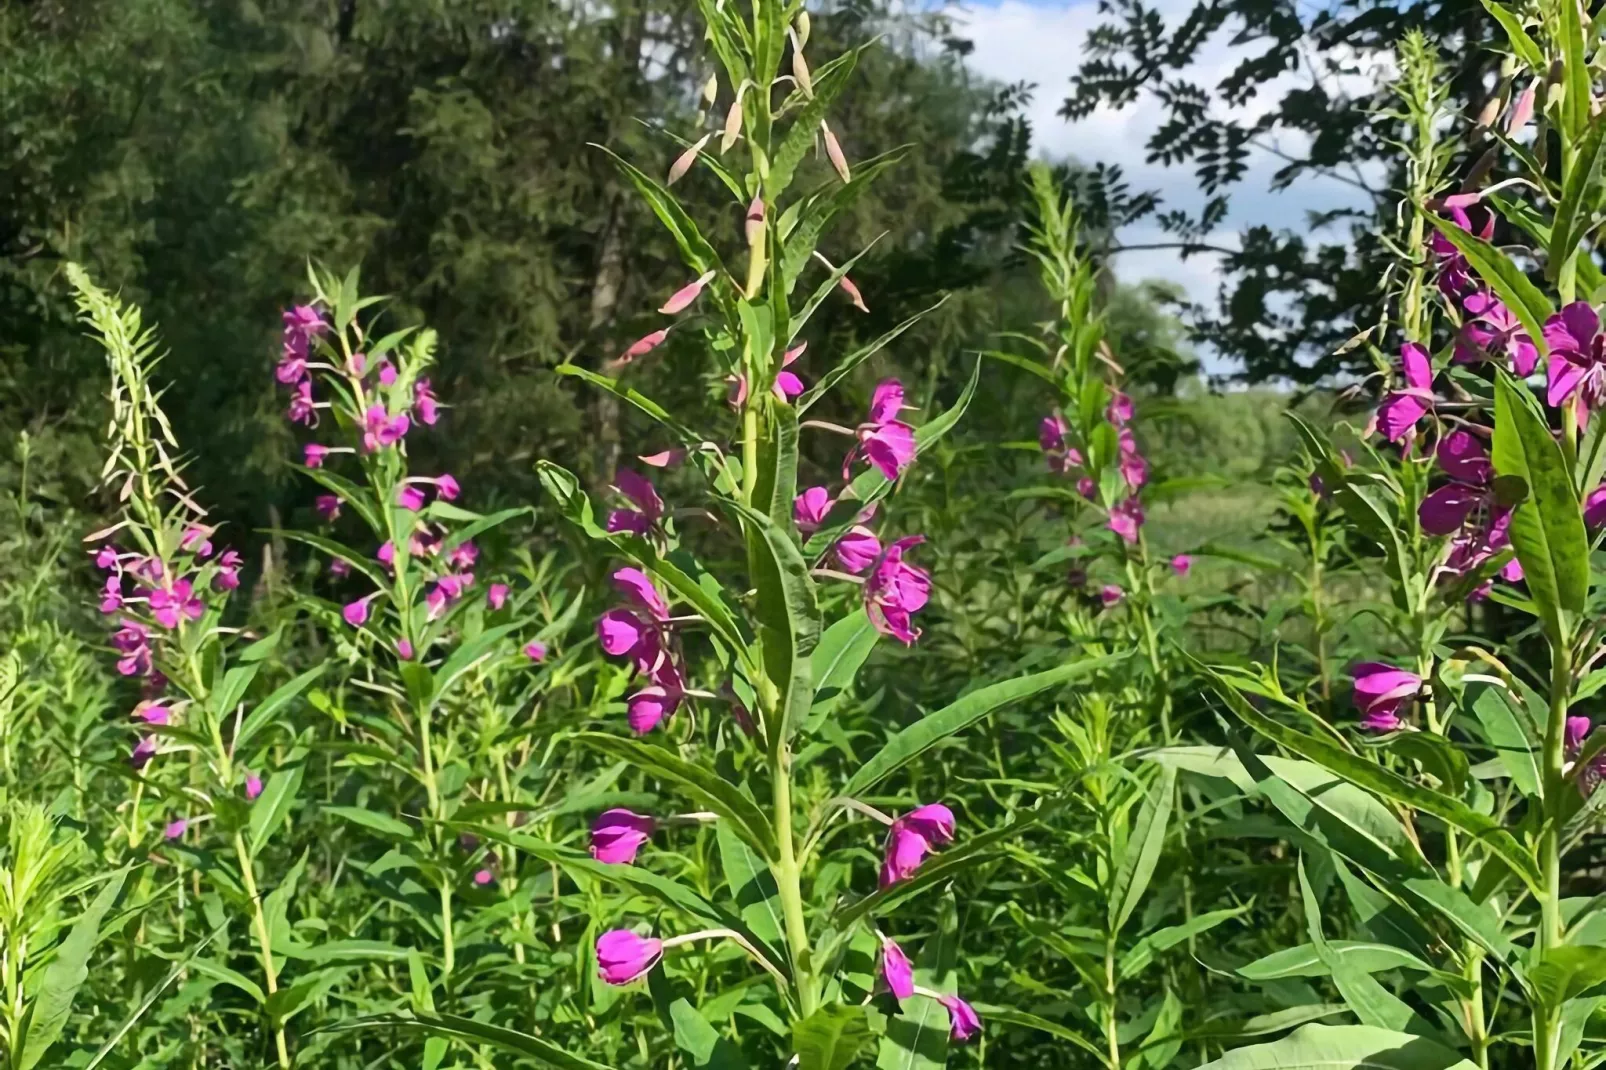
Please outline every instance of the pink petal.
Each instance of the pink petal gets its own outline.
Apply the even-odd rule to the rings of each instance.
[[[659,310],[662,314],[671,315],[677,314],[695,302],[709,282],[714,278],[715,272],[709,271],[674,293]]]

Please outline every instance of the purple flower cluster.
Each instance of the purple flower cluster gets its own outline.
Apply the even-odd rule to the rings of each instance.
[[[1117,431],[1118,455],[1116,465],[1127,495],[1108,509],[1107,528],[1128,544],[1137,543],[1145,515],[1137,493],[1149,480],[1149,465],[1140,450],[1131,424],[1135,415],[1135,404],[1129,395],[1116,389],[1106,407],[1105,418]],[[1039,425],[1039,444],[1051,473],[1077,477],[1077,492],[1090,502],[1098,501],[1098,484],[1092,473],[1086,471],[1084,453],[1070,442],[1071,427],[1059,413],[1043,417]]]
[[[651,682],[626,699],[627,715],[632,729],[637,735],[645,735],[676,712],[686,693],[685,673],[673,654],[674,640],[669,605],[648,576],[639,569],[627,566],[613,573],[614,587],[627,599],[627,606],[606,611],[597,621],[597,635],[604,650],[608,655],[629,657],[637,673]]]

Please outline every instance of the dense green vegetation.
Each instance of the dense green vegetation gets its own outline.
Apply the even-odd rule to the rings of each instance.
[[[1439,10],[1307,23],[1242,4],[1203,8],[1176,34],[1132,7],[1126,32],[1096,32],[1069,110],[1146,91],[1232,17],[1277,46],[1220,88],[1226,104],[1274,78],[1290,50],[1395,47],[1388,81],[1341,105],[1301,168],[1381,164],[1395,187],[1313,299],[1270,313],[1305,254],[1245,240],[1225,318],[1172,316],[1170,291],[1108,270],[1120,226],[1155,209],[1108,171],[1032,160],[1020,89],[978,83],[948,19],[873,0],[560,5],[530,0],[39,3],[0,6],[0,369],[0,816],[0,1065],[46,1067],[927,1069],[941,1066],[1477,1069],[1597,1067],[1606,1026],[1606,924],[1596,865],[1603,756],[1597,534],[1606,524],[1606,282],[1592,252],[1606,213],[1599,17],[1570,4],[1486,8],[1457,39]],[[1229,185],[1248,137],[1312,120],[1298,93],[1255,131],[1180,105],[1158,148],[1180,138],[1210,192]],[[1224,392],[1199,374],[1200,343],[1269,383]],[[1142,70],[1118,62],[1170,40]],[[1167,221],[1193,243],[1209,221]]]

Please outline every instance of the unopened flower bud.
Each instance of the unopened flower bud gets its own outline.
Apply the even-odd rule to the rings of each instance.
[[[1481,110],[1476,121],[1476,125],[1486,129],[1492,127],[1498,117],[1502,107],[1501,97],[1497,95],[1490,97]]]
[[[808,12],[804,10],[799,12],[796,22],[796,38],[800,48],[807,45],[810,35],[811,24]]]
[[[753,200],[747,209],[744,225],[744,229],[746,240],[750,248],[755,247],[762,242],[766,214],[764,201],[760,192]]]
[[[735,143],[739,137],[744,115],[742,104],[743,94],[748,84],[744,82],[738,92],[727,113],[721,138],[720,152],[723,156]]]
[[[843,182],[847,183],[851,181],[851,172],[845,156],[837,138],[827,124],[822,121],[822,131],[827,155],[832,165]]]
[[[1507,123],[1506,132],[1509,137],[1526,128],[1532,118],[1538,85],[1538,79],[1532,80],[1517,99]]]
[[[797,36],[794,32],[789,31],[793,42],[792,63],[792,70],[793,76],[798,86],[806,96],[813,98],[814,92],[811,74],[803,54],[802,45]]]
[[[711,138],[712,134],[705,134],[677,158],[672,165],[667,177],[666,185],[673,185],[689,171],[699,154]]]
[[[703,88],[703,96],[708,106],[712,107],[717,100],[718,90],[718,78],[717,73],[710,76]]]

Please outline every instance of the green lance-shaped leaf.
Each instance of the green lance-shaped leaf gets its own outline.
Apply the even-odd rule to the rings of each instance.
[[[257,854],[284,823],[298,796],[304,773],[304,749],[298,748],[302,753],[293,756],[286,768],[281,769],[269,776],[260,795],[251,806],[248,835],[251,853]]]
[[[243,697],[261,668],[260,663],[250,663],[232,667],[224,674],[221,682],[208,698],[207,704],[214,716],[220,719],[231,717],[235,707]]]
[[[750,77],[745,57],[745,27],[735,7],[723,4],[716,0],[696,0],[704,23],[708,28],[708,36],[715,53],[725,70],[733,90]]]
[[[88,975],[88,960],[99,938],[102,921],[121,895],[129,869],[125,867],[113,873],[104,886],[80,916],[42,974],[37,992],[18,1037],[13,1039],[17,1049],[18,1070],[32,1070],[61,1035],[70,1014],[76,996]]]
[[[1566,261],[1577,253],[1579,243],[1588,229],[1601,195],[1602,165],[1606,158],[1606,123],[1591,123],[1575,156],[1556,211],[1547,258],[1553,272],[1559,272]]]
[[[1329,975],[1329,968],[1311,943],[1274,952],[1237,969],[1237,975],[1252,981],[1265,981],[1296,977],[1321,977]],[[1411,952],[1386,944],[1361,941],[1327,941],[1328,956],[1341,958],[1369,974],[1399,969],[1428,973],[1432,968]]]
[[[573,364],[565,363],[556,368],[558,374],[580,379],[609,393],[628,403],[669,430],[682,445],[696,448],[705,438],[677,420],[659,404],[633,388],[622,386],[618,379],[608,377]]]
[[[878,783],[933,746],[976,723],[1002,707],[1108,668],[1128,656],[1123,654],[1075,661],[1043,672],[983,687],[930,714],[899,732],[876,754],[857,770],[840,792],[843,796],[860,797]]]
[[[1350,753],[1334,743],[1304,734],[1255,710],[1229,682],[1208,666],[1195,662],[1236,716],[1268,739],[1320,765],[1359,787],[1424,811],[1456,827],[1498,855],[1539,895],[1540,878],[1535,860],[1509,832],[1488,816],[1477,812],[1459,800],[1424,787],[1374,763]]]
[[[1543,326],[1554,310],[1548,298],[1534,285],[1514,262],[1496,247],[1461,228],[1452,221],[1430,213],[1427,218],[1462,254],[1476,273],[1516,314],[1534,343],[1544,353]]]
[[[1570,11],[1567,4],[1558,5],[1563,87],[1561,112],[1564,141],[1578,143],[1591,123],[1593,98],[1592,89],[1592,77],[1586,57],[1586,35],[1599,36],[1592,25],[1587,32],[1581,14],[1575,4]]]
[[[348,564],[373,582],[378,589],[389,590],[391,580],[374,561],[333,540],[313,534],[294,530],[276,529],[261,529],[263,533],[308,545]]]
[[[1563,454],[1533,396],[1511,376],[1500,371],[1496,383],[1496,420],[1493,445],[1493,461],[1498,478],[1519,481],[1528,491],[1513,513],[1508,531],[1532,598],[1539,608],[1553,641],[1567,641],[1568,615],[1582,613],[1589,589],[1589,542],[1576,492]]]
[[[611,1070],[605,1065],[569,1052],[539,1037],[477,1020],[446,1014],[425,1014],[414,1012],[372,1015],[338,1021],[320,1030],[326,1032],[344,1032],[364,1030],[406,1030],[486,1045],[531,1059],[540,1065],[565,1070]]]
[[[1309,882],[1302,853],[1296,865],[1308,932],[1313,946],[1345,1000],[1363,1024],[1385,1029],[1423,1033],[1427,1024],[1406,1004],[1387,990],[1368,972],[1359,968],[1354,961],[1330,952],[1322,931],[1320,906]]]
[[[829,703],[849,690],[858,672],[881,637],[863,608],[858,608],[826,628],[811,658],[815,691],[814,702],[816,707]]]
[[[698,274],[721,269],[721,265],[718,255],[680,204],[661,184],[604,146],[594,145],[609,156],[637,189],[674,239],[685,262]]]
[[[261,730],[274,722],[274,718],[284,710],[310,686],[319,679],[329,666],[325,663],[300,674],[276,689],[252,709],[243,720],[233,743],[236,752],[242,751]]]
[[[522,625],[518,623],[512,623],[487,629],[458,647],[433,675],[433,687],[430,696],[431,706],[440,703],[458,682],[476,666],[493,656],[499,644]]]
[[[1439,1042],[1410,1034],[1364,1025],[1327,1026],[1312,1023],[1279,1040],[1237,1049],[1203,1066],[1199,1070],[1475,1070],[1475,1065]]]
[[[1241,916],[1251,908],[1252,903],[1235,908],[1227,908],[1198,915],[1182,923],[1162,928],[1143,936],[1121,959],[1118,969],[1120,977],[1127,978],[1139,973],[1154,961],[1155,955],[1207,931],[1231,919]]]
[[[624,761],[674,787],[689,798],[719,814],[722,819],[731,823],[733,831],[769,861],[778,859],[775,834],[768,818],[747,793],[706,767],[690,762],[659,746],[641,741],[592,732],[582,732],[573,737],[576,741],[610,757]]]
[[[850,373],[858,366],[885,347],[947,301],[949,295],[945,294],[933,305],[911,316],[887,332],[846,356],[798,399],[796,411],[800,414],[805,413],[839,381]]]
[[[676,1047],[686,1055],[689,1065],[695,1070],[747,1070],[747,1064],[739,1047],[722,1035],[686,999],[676,999],[671,1004],[669,1010]]]
[[[296,469],[335,494],[355,510],[377,537],[384,538],[384,526],[379,512],[375,506],[372,494],[351,481],[326,468],[314,468],[298,465]]]
[[[1152,781],[1115,869],[1107,895],[1108,918],[1111,931],[1119,932],[1141,901],[1163,850],[1175,793],[1175,768],[1162,767],[1159,775]]]
[[[1514,783],[1526,796],[1537,797],[1542,796],[1543,784],[1540,761],[1540,741],[1532,736],[1528,728],[1529,718],[1527,711],[1520,709],[1520,698],[1501,685],[1475,681],[1467,684],[1464,692],[1467,702],[1484,730],[1485,737]]]
[[[773,523],[768,516],[734,501],[730,506],[744,518],[748,531],[749,552],[757,594],[757,615],[765,671],[780,693],[780,740],[788,740],[802,727],[814,699],[811,658],[820,637],[820,615],[815,584],[809,573],[809,566],[789,531]]]
[[[1606,947],[1594,946],[1560,946],[1545,951],[1538,963],[1527,970],[1526,979],[1538,1001],[1549,1007],[1559,1008],[1568,1001],[1586,994],[1606,983]]]
[[[783,946],[784,919],[777,886],[773,874],[762,857],[734,831],[729,822],[717,822],[716,835],[723,873],[732,898],[744,920],[758,936],[777,947]]]
[[[789,404],[778,403],[773,406],[773,420],[770,434],[759,444],[758,477],[753,498],[754,507],[766,511],[772,524],[784,531],[789,530],[793,522],[793,503],[797,493],[798,443],[798,410]]]
[[[831,1004],[819,1008],[806,1018],[794,1023],[792,1038],[794,1052],[798,1060],[798,1070],[846,1070],[873,1039],[865,1007]]]
[[[1107,1053],[1076,1031],[1058,1023],[1031,1013],[1008,1007],[990,1004],[975,1004],[975,1011],[987,1022],[1016,1026],[1038,1031],[1079,1048],[1101,1062],[1107,1059]]]
[[[790,294],[814,252],[820,236],[832,218],[853,206],[881,174],[902,160],[912,147],[907,145],[896,148],[857,165],[849,182],[844,184],[832,180],[829,186],[799,202],[797,213],[788,226],[788,216],[783,214],[779,237],[785,247],[780,264],[786,292]],[[789,340],[795,337],[805,316],[793,318]],[[836,282],[832,281],[829,288],[835,288]]]
[[[1482,0],[1484,6],[1500,24],[1506,33],[1513,52],[1534,71],[1543,72],[1549,67],[1539,46],[1523,27],[1520,18],[1508,8],[1494,0]]]

